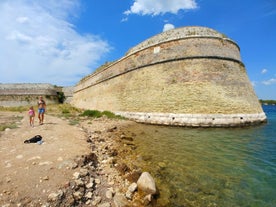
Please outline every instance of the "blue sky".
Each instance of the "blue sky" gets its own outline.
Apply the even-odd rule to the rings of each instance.
[[[171,0],[44,0],[0,0],[0,83],[49,83],[64,86],[74,85],[83,77],[91,73],[98,67],[106,62],[113,61],[123,57],[130,48],[166,29],[176,28],[186,26],[203,26],[212,28],[226,35],[233,40],[240,46],[242,60],[246,67],[247,73],[259,99],[276,99],[276,0],[270,0]]]

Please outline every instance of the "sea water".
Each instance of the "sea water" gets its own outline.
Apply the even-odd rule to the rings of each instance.
[[[246,206],[247,207],[272,207],[276,205],[276,106],[263,106],[268,119],[268,123],[259,126],[240,128],[193,128],[171,127],[157,126],[140,124],[131,126],[127,129],[136,134],[134,142],[137,147],[136,152],[138,155],[135,160],[135,165],[141,167],[143,171],[147,171],[151,173],[155,180],[160,193],[157,202],[157,206],[180,207],[198,206],[205,207],[209,206],[228,207]]]

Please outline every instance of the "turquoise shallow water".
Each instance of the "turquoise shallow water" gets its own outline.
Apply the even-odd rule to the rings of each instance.
[[[219,206],[227,207],[246,206],[251,207],[255,206],[268,207],[276,206],[276,139],[275,135],[276,127],[276,106],[264,106],[264,110],[268,117],[268,123],[257,127],[223,129],[217,128],[188,128],[168,127],[138,124],[129,127],[128,130],[136,134],[134,141],[137,146],[136,150],[139,156],[134,163],[140,167],[145,171],[149,171],[155,179],[160,192],[160,197],[157,202],[157,206],[179,207],[196,206]]]

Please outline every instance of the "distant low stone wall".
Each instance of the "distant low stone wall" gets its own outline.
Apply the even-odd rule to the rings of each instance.
[[[12,84],[0,84],[0,106],[9,107],[13,107],[30,105],[36,106],[39,96],[43,96],[47,104],[54,104],[59,103],[58,93],[63,93],[65,97],[64,103],[70,103],[72,99],[74,87],[61,87],[55,86],[51,84],[37,83],[14,83]]]
[[[68,103],[70,104],[73,98],[74,86],[69,86],[71,87],[64,87],[63,86],[62,91],[64,94],[65,98],[64,103]]]
[[[41,84],[37,83],[31,84],[25,83],[27,84],[21,83],[15,83],[13,84],[0,84],[0,106],[9,107],[25,106],[27,105],[31,106],[36,106],[39,96],[43,96],[47,104],[56,103],[58,103],[57,92],[57,88],[54,86],[50,84]]]
[[[11,95],[9,94],[16,95],[50,95],[55,96],[57,91],[55,87],[53,85],[49,84],[35,83],[31,84],[25,83],[14,83],[12,84],[0,84],[0,95]]]

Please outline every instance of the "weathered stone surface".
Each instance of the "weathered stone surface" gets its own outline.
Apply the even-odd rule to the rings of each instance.
[[[121,194],[116,193],[113,199],[114,201],[115,207],[129,207],[129,204],[126,198]]]
[[[100,203],[102,199],[100,196],[96,196],[92,202],[92,205],[96,205]]]
[[[63,191],[61,190],[60,189],[57,193],[53,193],[49,194],[48,199],[50,201],[56,201],[61,199],[64,195]]]
[[[82,197],[83,195],[84,194],[78,191],[76,192],[74,192],[73,195],[76,200],[80,200]]]
[[[155,194],[156,192],[156,187],[155,182],[152,176],[147,172],[143,172],[141,176],[140,177],[137,182],[138,188],[138,190],[140,190],[146,194]]]
[[[75,172],[73,175],[74,180],[75,179],[79,179],[80,177],[80,173],[79,172]]]
[[[110,207],[111,206],[110,203],[106,202],[101,204],[100,204],[96,207]]]
[[[81,169],[80,170],[80,176],[83,177],[87,176],[89,172],[87,171],[89,170],[83,168]]]
[[[106,193],[106,198],[111,199],[113,196],[113,194],[111,190],[107,190]]]
[[[132,183],[128,188],[128,189],[125,195],[127,199],[132,199],[133,196],[135,191],[136,191],[138,187],[137,183]]]
[[[91,192],[87,192],[85,196],[86,198],[91,199],[93,195],[93,193]]]
[[[128,187],[128,191],[134,193],[132,192],[136,191],[138,186],[137,183],[133,183]]]

